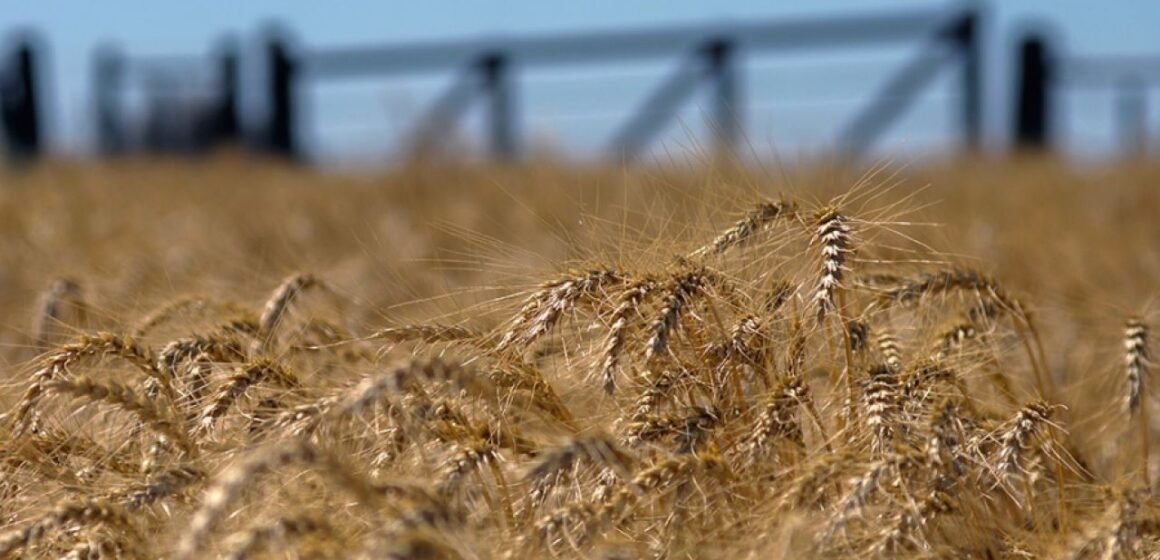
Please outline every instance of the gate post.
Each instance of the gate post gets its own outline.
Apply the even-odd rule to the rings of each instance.
[[[1052,81],[1054,77],[1054,63],[1046,39],[1039,35],[1027,35],[1020,44],[1018,66],[1019,75],[1015,104],[1014,138],[1016,147],[1031,149],[1046,149],[1051,147],[1051,137]]]
[[[480,59],[479,66],[482,76],[483,89],[489,97],[489,131],[491,151],[494,158],[501,161],[510,161],[516,157],[518,149],[515,136],[515,110],[510,58],[502,53],[494,52],[485,55]]]
[[[6,139],[6,148],[11,158],[17,161],[30,161],[36,159],[40,154],[42,147],[41,117],[39,104],[38,69],[39,63],[33,39],[26,37],[19,40],[11,54],[6,68],[0,68],[3,74],[0,78],[6,83],[0,83],[0,115]]]
[[[267,150],[291,160],[297,159],[299,155],[296,140],[295,78],[298,70],[297,62],[293,57],[283,37],[275,35],[269,39],[266,49],[268,89],[267,93],[269,117],[266,132]]]
[[[708,61],[709,78],[713,81],[714,125],[718,151],[724,154],[734,153],[741,140],[743,133],[743,127],[741,109],[741,94],[740,73],[737,60],[737,49],[735,43],[728,39],[721,38],[710,41],[706,46],[705,51]]]

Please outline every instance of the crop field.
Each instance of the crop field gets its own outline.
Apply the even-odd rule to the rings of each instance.
[[[58,163],[0,174],[0,558],[529,558],[1160,558],[1160,451],[1153,329],[1160,320],[1160,168],[1140,163],[1086,168],[1048,159],[978,160],[858,168],[808,164],[782,170],[703,161],[623,168],[535,162],[513,167],[435,161],[372,175],[326,173],[223,156],[209,162]]]

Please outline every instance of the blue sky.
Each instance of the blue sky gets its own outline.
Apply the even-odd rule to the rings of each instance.
[[[702,22],[714,24],[780,17],[951,5],[946,2],[825,0],[782,2],[747,0],[691,1],[588,0],[584,2],[557,2],[541,0],[412,2],[252,0],[177,2],[126,0],[103,2],[9,0],[0,12],[0,31],[28,25],[40,30],[51,46],[51,138],[62,149],[84,151],[89,141],[88,84],[90,53],[95,45],[113,38],[131,54],[205,53],[225,31],[247,36],[272,19],[284,22],[304,45],[319,46],[549,33],[557,31],[639,27]],[[888,49],[835,51],[824,54],[750,58],[747,80],[749,138],[759,150],[772,148],[788,155],[826,149],[843,116],[857,110],[873,90],[874,84],[917,50],[917,44]],[[991,3],[987,43],[987,136],[995,143],[1005,136],[1011,31],[1028,21],[1046,21],[1061,32],[1069,51],[1087,54],[1160,53],[1160,1],[1009,0]],[[676,59],[643,66],[551,70],[526,77],[523,127],[531,139],[578,153],[594,151]],[[314,85],[308,92],[310,121],[307,144],[321,154],[375,158],[392,150],[394,136],[449,80],[446,75]],[[905,153],[936,149],[951,141],[953,118],[946,96],[953,95],[954,71],[949,71],[890,135],[888,149]],[[1070,94],[1065,103],[1068,147],[1097,153],[1114,145],[1110,94]],[[703,109],[697,98],[667,134],[664,144],[680,146],[696,133]],[[473,134],[473,122],[467,123],[465,135]]]

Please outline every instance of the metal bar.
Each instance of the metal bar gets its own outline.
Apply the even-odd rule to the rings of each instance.
[[[1147,90],[1143,81],[1132,76],[1121,79],[1117,86],[1117,119],[1119,132],[1121,152],[1127,156],[1138,156],[1146,153],[1148,141],[1147,110]]]
[[[94,57],[92,80],[98,151],[105,156],[111,156],[123,153],[127,148],[119,102],[119,93],[123,83],[124,58],[121,53],[115,46],[107,44],[100,47],[96,50]]]
[[[684,60],[673,74],[668,78],[640,105],[633,118],[614,135],[608,151],[626,161],[634,159],[642,148],[664,128],[677,112],[681,104],[689,98],[704,75],[703,61],[701,53],[697,52],[689,59]]]
[[[468,109],[473,98],[476,94],[478,87],[477,67],[473,64],[463,70],[459,76],[430,107],[423,117],[418,120],[415,129],[407,135],[411,140],[413,152],[419,156],[434,149],[439,136],[447,134],[448,130]]]
[[[1131,75],[1143,84],[1152,87],[1160,86],[1160,55],[1116,55],[1094,56],[1071,56],[1061,62],[1059,81],[1072,88],[1105,88],[1114,85],[1126,75]]]
[[[218,64],[219,80],[213,127],[213,143],[230,143],[240,141],[240,125],[238,112],[240,100],[240,73],[237,46],[232,40],[226,39],[221,44]]]
[[[522,65],[594,62],[608,60],[624,61],[654,58],[686,50],[720,36],[730,36],[738,46],[756,49],[794,49],[842,46],[904,41],[927,34],[931,28],[960,17],[959,12],[949,19],[946,11],[940,9],[817,18],[786,19],[781,21],[720,26],[716,29],[699,26],[690,26],[632,32],[584,32],[552,37],[544,36],[508,39],[485,39],[421,44],[317,49],[307,52],[304,57],[304,70],[318,77],[339,77],[373,73],[384,74],[439,70],[464,64],[482,52],[503,52]]]
[[[863,109],[839,135],[838,143],[841,151],[846,157],[856,159],[862,156],[876,140],[899,116],[917,93],[936,78],[939,68],[946,64],[947,56],[931,56],[924,52],[910,62],[879,90],[869,105]]]

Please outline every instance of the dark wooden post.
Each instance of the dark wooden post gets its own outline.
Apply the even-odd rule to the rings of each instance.
[[[39,106],[38,75],[37,70],[38,62],[32,39],[22,39],[16,46],[4,70],[3,81],[0,85],[0,109],[8,154],[13,160],[22,161],[32,160],[39,156],[42,148],[41,122]]]
[[[1053,60],[1047,42],[1042,36],[1030,35],[1023,40],[1019,48],[1018,73],[1018,83],[1015,104],[1016,108],[1014,128],[1015,145],[1020,148],[1041,149],[1050,148],[1052,127],[1050,122],[1052,105]]]
[[[509,58],[502,53],[491,53],[482,57],[480,64],[483,88],[490,98],[489,112],[490,144],[493,157],[503,162],[515,159],[518,150],[515,134],[515,123],[514,88],[511,77],[511,66]]]
[[[96,129],[97,150],[103,156],[114,156],[122,153],[126,150],[124,131],[121,120],[118,96],[123,81],[124,61],[120,52],[114,45],[106,44],[96,50],[93,61],[92,82]]]
[[[296,141],[295,79],[297,71],[297,65],[284,39],[274,35],[267,45],[268,98],[267,149],[273,153],[294,160],[299,156]]]
[[[713,82],[714,125],[718,150],[722,153],[733,153],[741,140],[743,132],[741,109],[741,94],[740,73],[737,61],[736,45],[731,40],[722,38],[710,41],[705,48],[708,63],[709,75]]]
[[[961,125],[964,147],[975,152],[981,148],[982,130],[982,83],[981,60],[980,15],[977,9],[966,12],[955,26],[953,36],[962,57],[962,75],[961,82],[962,92]]]
[[[239,64],[237,44],[232,40],[227,38],[221,42],[218,66],[218,95],[215,119],[214,143],[237,143],[239,139],[240,127],[238,110],[240,94]]]

